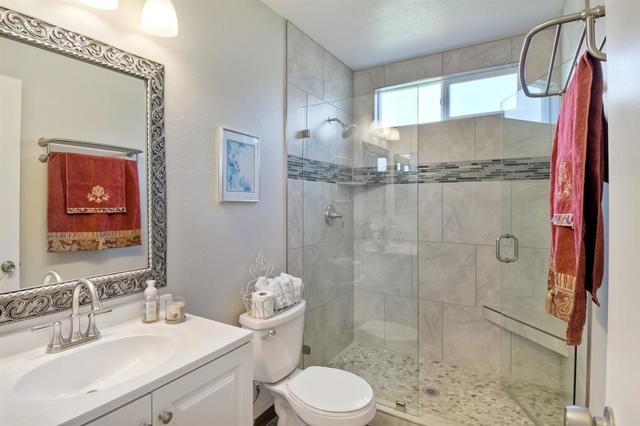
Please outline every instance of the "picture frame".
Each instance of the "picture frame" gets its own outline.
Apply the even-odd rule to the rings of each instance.
[[[220,202],[260,202],[260,138],[255,136],[222,127],[218,127],[215,132],[216,141],[218,146],[218,193]]]

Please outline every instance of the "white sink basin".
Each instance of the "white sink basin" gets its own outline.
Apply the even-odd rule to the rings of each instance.
[[[170,335],[146,335],[130,336],[104,341],[91,342],[84,346],[54,355],[50,355],[51,359],[22,375],[15,383],[14,391],[16,396],[30,400],[58,400],[102,391],[140,376],[162,365],[173,356],[179,346]]]

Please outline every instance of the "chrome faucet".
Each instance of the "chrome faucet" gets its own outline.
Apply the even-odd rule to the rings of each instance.
[[[53,327],[52,339],[47,347],[47,353],[56,353],[100,339],[101,335],[96,325],[95,317],[105,313],[111,312],[111,309],[104,309],[101,303],[95,285],[88,279],[81,278],[77,282],[73,290],[72,297],[72,308],[69,338],[62,338],[62,324],[59,320],[52,324],[33,327],[31,331],[39,331]],[[80,330],[80,315],[79,310],[81,289],[86,287],[91,297],[92,308],[88,315],[88,325],[84,334]]]

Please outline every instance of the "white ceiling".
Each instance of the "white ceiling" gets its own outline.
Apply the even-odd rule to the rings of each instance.
[[[523,33],[541,21],[562,14],[564,0],[262,0],[279,14],[291,21],[350,67],[355,70],[468,45],[497,39]]]

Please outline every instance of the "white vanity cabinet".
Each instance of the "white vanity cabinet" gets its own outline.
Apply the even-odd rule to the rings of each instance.
[[[253,380],[251,343],[247,343],[231,352],[180,377],[154,390],[150,393],[100,418],[88,423],[87,426],[249,426],[253,423],[252,398]]]
[[[152,399],[150,394],[138,399],[130,403],[87,424],[86,426],[144,426],[151,425],[151,409]]]

